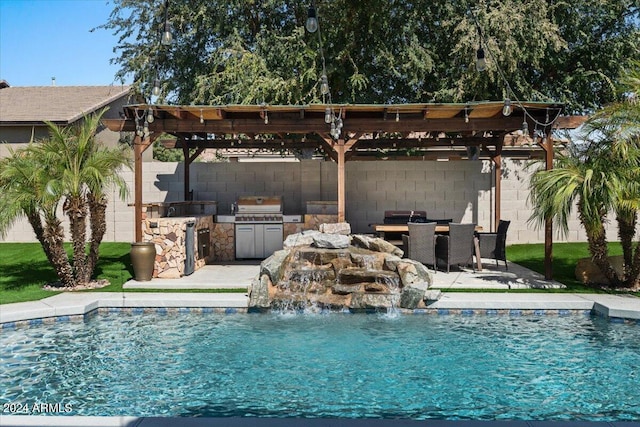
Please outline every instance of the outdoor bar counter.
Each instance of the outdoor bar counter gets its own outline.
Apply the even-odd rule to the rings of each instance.
[[[143,204],[142,240],[146,242],[154,242],[156,253],[153,277],[164,278],[178,278],[190,274],[214,260],[212,240],[212,231],[214,227],[214,216],[217,210],[217,201],[176,201],[172,202],[156,202]]]

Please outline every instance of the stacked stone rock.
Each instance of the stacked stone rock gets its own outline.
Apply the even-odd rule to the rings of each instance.
[[[275,253],[261,264],[260,274],[252,284],[250,291],[250,307],[257,309],[288,307],[303,308],[307,306],[315,306],[337,310],[357,310],[424,307],[425,294],[431,283],[431,277],[427,268],[419,262],[402,257],[403,251],[383,239],[362,235],[351,235],[351,229],[348,223],[320,224],[319,231],[311,230],[291,235],[284,241],[284,249]]]
[[[169,217],[144,220],[142,229],[143,241],[155,243],[156,255],[153,277],[164,278],[179,278],[184,275],[186,252],[185,244],[186,222],[195,221],[195,230],[206,228],[210,230],[213,228],[213,217],[209,215],[196,217]],[[195,270],[201,268],[208,262],[213,260],[213,250],[208,257],[199,257],[197,245],[197,239],[194,235],[194,242]]]
[[[234,232],[235,232],[233,223],[215,223],[212,232],[212,238],[214,254],[214,258],[216,262],[231,261],[235,260]]]

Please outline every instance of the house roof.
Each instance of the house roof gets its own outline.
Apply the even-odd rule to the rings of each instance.
[[[58,124],[70,124],[87,114],[94,112],[99,109],[118,99],[129,95],[131,86],[126,85],[121,86],[43,86],[5,87],[0,90],[0,126],[41,123],[46,120]]]

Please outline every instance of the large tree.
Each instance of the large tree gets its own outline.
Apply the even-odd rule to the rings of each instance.
[[[116,0],[110,19],[102,27],[120,36],[113,62],[120,66],[119,77],[132,74],[136,87],[149,99],[154,79],[159,78],[164,86],[160,102],[211,104],[243,103],[304,104],[323,100],[318,88],[324,60],[333,102],[366,103],[414,102],[460,102],[508,97],[532,100],[552,100],[566,103],[569,111],[591,111],[615,99],[613,83],[628,59],[640,59],[640,0],[617,0],[560,2],[548,0],[480,0],[476,2],[440,0],[366,0],[355,2],[348,0],[315,0],[320,27],[316,34],[304,30],[308,3],[297,0],[170,0],[166,11],[163,3],[156,0]],[[159,44],[165,13],[172,26],[175,39],[171,47]],[[475,54],[482,42],[489,68],[481,74],[475,71]]]
[[[0,161],[0,235],[7,231],[19,218],[26,217],[31,225],[49,260],[56,272],[62,286],[72,288],[86,284],[90,281],[99,257],[99,246],[106,230],[105,216],[107,204],[106,189],[114,184],[120,191],[120,196],[124,198],[127,190],[126,184],[119,173],[122,168],[131,166],[130,152],[127,148],[107,149],[95,137],[104,111],[85,117],[78,123],[68,127],[61,127],[48,122],[50,136],[42,141],[33,142],[26,148],[12,152],[10,156]],[[70,262],[64,247],[65,235],[61,220],[58,216],[59,206],[69,220],[72,249],[72,259]],[[87,237],[87,219],[90,233]]]

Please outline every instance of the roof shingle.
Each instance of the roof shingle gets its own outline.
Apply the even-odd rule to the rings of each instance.
[[[0,89],[0,124],[27,122],[30,123],[48,121],[61,124],[68,124],[77,120],[86,114],[92,113],[117,99],[128,95],[130,91],[130,86],[125,85],[121,86],[61,86],[7,87]]]

